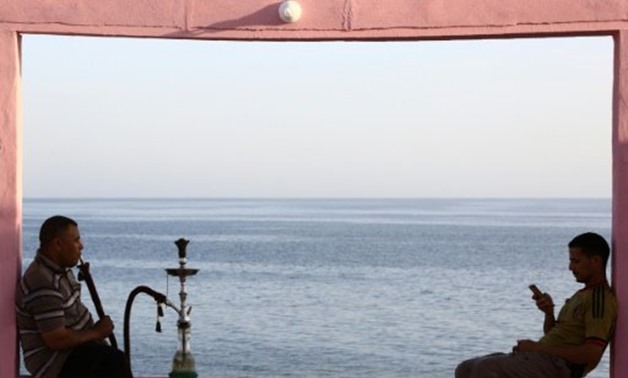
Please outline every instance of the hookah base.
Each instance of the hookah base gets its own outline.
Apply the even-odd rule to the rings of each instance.
[[[173,371],[169,373],[169,377],[172,378],[197,378],[197,373],[193,371]]]

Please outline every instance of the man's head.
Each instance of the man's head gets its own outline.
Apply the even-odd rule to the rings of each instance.
[[[606,267],[610,253],[610,249],[608,244],[604,238],[598,234],[591,232],[577,235],[568,245],[569,249],[570,261],[569,267],[578,282],[589,284],[595,283],[606,278]]]
[[[57,215],[47,219],[42,225],[39,233],[40,247],[40,251],[61,267],[71,267],[77,264],[79,260],[83,246],[81,242],[77,223],[73,220],[64,216]]]

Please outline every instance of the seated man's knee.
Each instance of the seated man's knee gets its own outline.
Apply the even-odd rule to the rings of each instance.
[[[473,366],[475,362],[475,359],[470,359],[464,361],[458,365],[455,371],[455,378],[466,378],[470,377],[471,372]]]
[[[467,360],[461,363],[457,368],[455,374],[455,378],[485,378],[498,376],[500,371],[500,361],[508,355],[501,353],[496,353]]]

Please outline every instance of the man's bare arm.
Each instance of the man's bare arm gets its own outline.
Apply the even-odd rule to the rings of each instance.
[[[543,312],[545,316],[544,318],[543,329],[545,335],[553,328],[556,323],[554,312],[554,305],[553,301],[551,297],[548,293],[544,293],[539,290],[535,285],[530,285],[533,295],[532,299],[536,302],[537,308]]]
[[[53,350],[61,350],[68,349],[92,341],[100,341],[109,336],[113,331],[113,324],[110,318],[107,315],[93,326],[95,327],[84,330],[76,331],[66,327],[60,327],[48,332],[42,333],[42,338],[47,347]]]

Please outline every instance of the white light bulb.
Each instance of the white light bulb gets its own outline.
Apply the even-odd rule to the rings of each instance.
[[[299,20],[302,13],[302,9],[300,5],[297,1],[293,0],[285,0],[280,4],[279,9],[279,16],[281,20],[287,23],[293,23]]]

